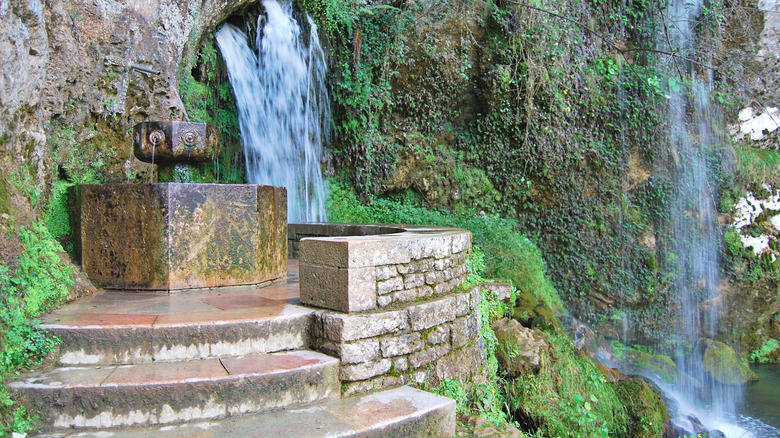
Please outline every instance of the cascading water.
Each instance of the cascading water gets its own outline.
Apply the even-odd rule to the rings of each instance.
[[[288,192],[288,222],[322,222],[326,220],[324,208],[325,190],[320,163],[322,143],[325,139],[330,121],[330,106],[325,85],[326,63],[314,23],[308,16],[308,42],[292,12],[292,3],[282,4],[272,0],[263,0],[266,15],[258,18],[255,50],[250,46],[248,36],[233,25],[225,24],[216,34],[217,43],[228,68],[229,79],[235,94],[239,115],[239,122],[249,183],[285,186]]]
[[[667,73],[670,78],[682,76],[689,78],[687,87],[671,78],[667,107],[670,124],[669,140],[672,147],[676,168],[677,191],[670,213],[673,230],[673,250],[676,257],[677,323],[675,329],[675,361],[678,366],[678,382],[668,391],[678,404],[676,424],[694,433],[697,429],[690,419],[697,418],[708,430],[720,430],[728,437],[748,436],[749,432],[737,425],[736,411],[742,395],[741,386],[721,384],[704,371],[702,353],[704,338],[715,338],[720,302],[718,297],[719,271],[719,245],[720,239],[712,189],[706,166],[706,153],[715,149],[720,139],[714,133],[713,127],[717,125],[719,116],[709,102],[713,82],[712,69],[705,58],[706,54],[696,53],[694,22],[701,17],[703,0],[672,0],[666,8],[664,32],[657,43],[660,50],[671,53],[668,60]]]

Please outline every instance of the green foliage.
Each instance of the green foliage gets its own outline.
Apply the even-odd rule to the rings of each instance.
[[[324,31],[326,35],[333,37],[348,37],[352,32],[353,23],[355,19],[355,11],[359,3],[353,0],[301,0],[300,5],[303,9],[311,14],[320,28]]]
[[[78,133],[70,126],[56,122],[46,126],[49,132],[50,140],[55,156],[55,160],[65,173],[64,182],[76,184],[99,184],[103,182],[102,170],[104,166],[102,152],[82,143],[77,140]],[[98,133],[93,127],[82,134],[89,137]]]
[[[749,146],[737,146],[735,150],[738,165],[737,176],[742,185],[747,188],[753,189],[767,183],[780,182],[780,151],[759,149],[753,148]]]
[[[468,210],[454,212],[429,210],[421,206],[420,201],[408,192],[400,197],[375,199],[371,202],[365,203],[359,200],[355,191],[342,182],[331,180],[329,184],[329,197],[327,202],[328,216],[333,222],[352,223],[397,223],[447,226],[464,228],[472,232],[474,245],[479,246],[484,251],[485,267],[484,275],[490,278],[502,278],[511,280],[518,290],[531,292],[542,299],[559,314],[563,312],[563,305],[554,287],[545,275],[546,266],[539,250],[533,242],[517,231],[518,225],[516,221],[505,219],[495,215],[484,215]]]
[[[17,233],[24,250],[18,259],[18,267],[13,272],[6,265],[0,265],[0,382],[22,370],[39,364],[59,343],[58,339],[50,337],[38,327],[38,322],[35,318],[42,313],[59,305],[68,294],[68,287],[73,284],[71,269],[65,266],[60,258],[62,247],[51,236],[43,223],[36,222],[27,227],[10,228],[9,232]],[[9,426],[4,431],[23,431],[29,428],[32,421],[22,407],[14,407],[6,389],[0,384],[0,420]]]
[[[751,352],[750,358],[751,362],[758,363],[768,363],[773,361],[771,357],[777,358],[780,350],[780,343],[777,339],[770,338],[763,343],[761,347]]]
[[[739,231],[733,228],[728,228],[724,233],[724,239],[725,247],[729,254],[733,257],[741,257],[746,255],[746,251],[741,239]]]
[[[41,193],[35,184],[30,174],[30,168],[26,165],[22,165],[18,171],[11,172],[11,182],[16,188],[18,190],[26,194],[30,201],[31,206],[35,207],[39,202]]]
[[[469,396],[464,385],[461,381],[453,379],[444,379],[437,385],[425,388],[432,392],[452,399],[456,401],[456,414],[459,416],[467,415],[469,411]]]
[[[45,223],[51,236],[59,241],[63,246],[68,245],[66,248],[69,252],[73,251],[72,242],[72,232],[70,222],[70,214],[68,202],[68,190],[76,184],[62,180],[58,180],[53,184],[52,191],[46,211],[45,219]]]
[[[566,437],[601,437],[626,435],[628,419],[623,404],[606,378],[590,358],[577,351],[568,337],[552,333],[543,333],[552,350],[551,357],[546,359],[538,372],[525,374],[511,381],[507,390],[507,402],[510,410],[525,429],[539,433],[543,436]]]
[[[0,424],[0,437],[10,436],[13,432],[24,433],[33,429],[38,416],[28,415],[26,408],[23,406],[18,406],[14,407],[15,403],[11,398],[9,391],[4,385],[0,384],[0,420],[3,420]]]

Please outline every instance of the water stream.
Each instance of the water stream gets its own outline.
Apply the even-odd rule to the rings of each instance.
[[[715,210],[714,183],[709,180],[707,169],[707,152],[716,150],[723,140],[713,130],[720,122],[718,108],[711,104],[711,92],[713,88],[712,65],[707,53],[697,51],[695,23],[701,18],[703,0],[671,0],[665,11],[665,26],[656,43],[658,49],[671,54],[666,59],[666,74],[670,78],[667,111],[670,124],[669,139],[674,155],[677,192],[670,212],[673,234],[673,252],[676,257],[676,325],[670,338],[674,345],[674,359],[678,367],[677,383],[665,389],[678,406],[674,423],[692,433],[698,432],[695,420],[699,420],[706,430],[719,430],[728,438],[758,436],[739,413],[743,400],[743,386],[720,383],[704,370],[703,353],[707,340],[716,338],[719,311],[724,304],[718,293],[720,278],[719,243],[721,239]]]
[[[330,106],[325,85],[326,66],[324,53],[320,44],[316,27],[309,16],[304,30],[294,17],[292,3],[281,4],[272,0],[263,0],[266,15],[259,16],[254,44],[244,32],[230,24],[225,23],[216,35],[217,43],[228,68],[229,79],[234,91],[239,113],[239,122],[249,183],[283,186],[288,190],[288,223],[326,222],[324,206],[325,190],[321,168],[322,143],[327,135],[330,122]]]

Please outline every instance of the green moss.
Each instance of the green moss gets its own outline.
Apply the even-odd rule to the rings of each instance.
[[[8,191],[8,184],[5,178],[0,178],[0,214],[10,214],[11,212],[10,201],[10,197]]]
[[[721,383],[733,385],[743,384],[756,379],[756,376],[744,360],[729,346],[719,341],[713,340],[707,340],[702,362],[703,368],[712,378]]]
[[[634,376],[611,383],[617,396],[624,405],[628,419],[626,436],[634,438],[653,438],[663,436],[668,415],[668,410],[659,391],[654,384],[643,378]]]
[[[532,293],[528,290],[524,290],[517,295],[512,312],[513,318],[517,320],[525,327],[532,327],[547,330],[559,331],[561,327],[558,319],[552,308],[541,301]]]
[[[538,373],[523,375],[509,382],[507,405],[515,418],[525,430],[545,436],[569,437],[626,436],[629,419],[624,405],[613,387],[591,358],[577,351],[567,337],[547,333],[545,336],[553,351],[541,360],[542,365]]]
[[[59,241],[67,251],[72,251],[72,232],[70,224],[70,215],[68,198],[69,188],[76,184],[65,181],[57,180],[53,186],[46,211],[45,222],[51,236]]]
[[[675,383],[678,379],[678,367],[670,357],[666,355],[653,353],[644,348],[636,346],[632,347],[626,346],[618,341],[614,341],[609,345],[612,349],[614,357],[624,363],[627,367],[628,371],[639,374],[649,374],[658,376],[661,380],[667,383]]]
[[[780,182],[780,152],[773,150],[756,149],[749,146],[737,146],[736,151],[737,162],[739,166],[737,172],[738,177],[743,186],[754,189],[759,189],[764,183]]]

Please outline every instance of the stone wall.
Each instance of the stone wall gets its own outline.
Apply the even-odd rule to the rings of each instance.
[[[307,238],[300,241],[300,290],[302,303],[348,313],[388,307],[450,293],[466,279],[466,257],[471,249],[471,234],[464,230],[445,228],[407,227],[405,233],[367,236]]]
[[[289,233],[292,247],[301,235],[320,236],[300,239],[300,287],[302,303],[328,309],[316,313],[312,338],[313,347],[341,359],[340,377],[344,395],[411,383],[434,383],[447,378],[468,378],[478,381],[484,364],[484,348],[480,336],[481,319],[479,310],[480,292],[477,288],[466,289],[461,286],[467,277],[466,260],[471,250],[471,234],[465,230],[446,228],[338,225],[292,225]],[[386,234],[369,235],[372,231]]]
[[[317,313],[314,325],[313,344],[324,353],[338,357],[341,361],[340,377],[344,395],[411,383],[435,383],[447,378],[478,378],[484,363],[484,347],[479,336],[481,325],[481,319],[478,307],[480,294],[476,287],[468,291],[455,293],[395,310],[356,314],[350,314],[324,310]]]

